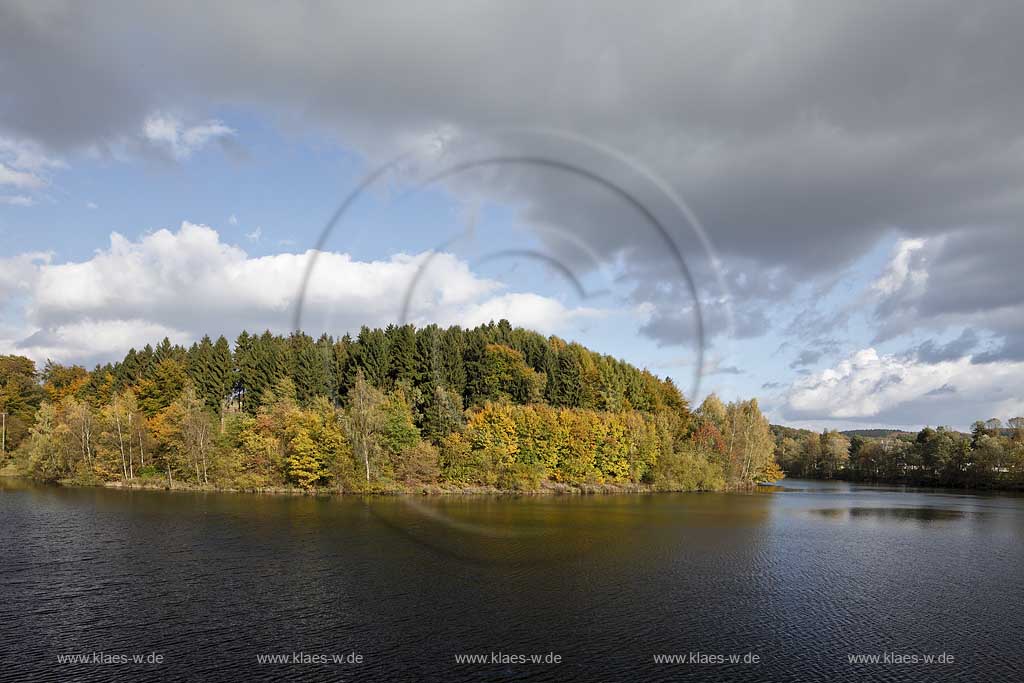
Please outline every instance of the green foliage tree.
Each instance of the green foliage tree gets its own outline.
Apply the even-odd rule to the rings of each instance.
[[[845,468],[848,461],[851,446],[850,441],[847,437],[836,431],[825,430],[821,437],[821,476],[826,479],[832,479],[837,473]]]
[[[380,458],[380,449],[377,435],[380,429],[381,419],[379,407],[383,400],[383,395],[365,379],[361,371],[357,373],[355,382],[349,392],[349,403],[347,413],[347,430],[353,455],[362,466],[366,485],[370,484],[374,473],[379,472]]]
[[[181,394],[190,383],[185,363],[171,356],[167,356],[162,360],[158,361],[153,371],[143,378],[137,386],[140,406],[148,415],[152,416],[170,406]]]
[[[360,331],[353,350],[353,356],[354,368],[362,373],[364,380],[377,389],[384,390],[389,387],[390,379],[390,358],[388,348],[388,340],[383,330],[377,329],[371,329],[364,326]]]
[[[393,460],[399,456],[403,451],[414,446],[420,439],[420,432],[414,423],[412,410],[403,391],[395,390],[378,402],[377,409],[379,416],[378,424],[379,436],[379,443],[387,454]]]
[[[28,435],[34,423],[36,412],[43,401],[43,391],[39,384],[35,363],[27,358],[18,356],[6,355],[0,357],[0,413],[2,417],[0,428],[0,459],[4,458],[18,447]]]
[[[481,374],[477,387],[477,399],[485,401],[507,400],[522,404],[539,402],[543,398],[546,376],[535,371],[527,365],[521,352],[500,344],[487,344],[482,359],[478,367]]]
[[[68,396],[76,396],[80,394],[89,379],[89,373],[85,368],[76,365],[70,366],[64,366],[48,360],[41,375],[45,397],[52,403],[58,403]]]
[[[210,414],[193,386],[189,383],[176,400],[169,405],[164,417],[165,433],[171,452],[167,454],[168,463],[176,460],[195,475],[195,483],[206,485],[210,484],[211,457],[213,446],[213,431]]]
[[[330,359],[324,355],[312,338],[305,334],[297,332],[289,337],[290,357],[290,376],[293,380],[296,388],[297,398],[300,405],[308,406],[318,397],[328,397],[332,394],[330,371]]]
[[[285,460],[286,475],[288,480],[304,488],[330,484],[336,479],[344,482],[351,479],[351,453],[346,436],[332,406],[326,396],[316,398],[308,410],[293,409],[287,412],[285,423],[285,437],[287,441],[287,454]]]

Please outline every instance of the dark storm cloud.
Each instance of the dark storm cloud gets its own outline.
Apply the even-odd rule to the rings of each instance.
[[[968,354],[979,343],[979,337],[973,329],[966,329],[959,337],[946,344],[936,344],[932,339],[921,344],[914,352],[919,361],[932,364],[950,360],[955,360]]]
[[[928,341],[918,349],[919,357],[926,362],[937,362],[963,356],[980,342],[975,328],[989,330],[997,340],[995,346],[975,353],[972,360],[977,363],[1024,359],[1024,279],[1020,273],[1024,250],[1024,227],[1015,226],[962,229],[928,240],[912,253],[908,261],[908,269],[919,274],[879,301],[875,311],[878,324],[878,340],[885,340],[919,327],[941,330],[951,325],[971,325],[960,338],[944,348]]]
[[[802,350],[794,360],[789,364],[790,369],[804,368],[815,364],[824,357],[836,354],[840,349],[840,343],[837,339],[829,338],[818,338],[811,341],[808,348]],[[805,333],[802,338],[807,338]]]
[[[819,361],[823,355],[823,351],[812,349],[805,349],[791,362],[789,367],[793,369],[813,365]]]
[[[952,385],[947,383],[936,389],[934,389],[926,393],[925,396],[939,396],[949,394],[954,394],[957,392],[956,387]]]
[[[1024,358],[1024,329],[1020,329],[1024,326],[1020,324],[1016,330],[1007,332],[1002,342],[997,348],[977,354],[972,357],[972,363],[983,364],[1005,361],[1018,361]]]
[[[823,313],[816,308],[813,302],[809,302],[809,306],[797,314],[785,329],[786,334],[803,339],[810,337],[815,337],[823,333],[834,333],[845,329],[849,321],[851,312],[847,307]],[[829,344],[833,346],[838,342],[829,339]]]
[[[917,313],[922,319],[943,318],[968,320],[987,328],[1001,339],[997,346],[976,355],[974,362],[983,363],[1004,360],[1024,360],[1024,277],[1021,272],[1024,255],[1024,225],[1017,224],[1011,227],[958,231],[941,240],[928,265],[928,287],[917,306]]]
[[[701,307],[705,332],[705,340],[709,341],[726,334],[732,338],[743,339],[761,336],[769,328],[769,321],[762,310],[744,307],[733,311],[733,316],[727,319],[724,309],[704,303]],[[641,332],[663,346],[668,346],[682,344],[695,347],[698,343],[697,319],[694,317],[692,305],[682,309],[670,304],[656,310],[648,321],[641,326]]]
[[[709,297],[724,296],[715,279],[720,273],[732,285],[739,335],[761,334],[771,325],[769,315],[743,310],[746,303],[778,300],[799,283],[832,275],[893,231],[935,239],[966,225],[988,227],[987,241],[964,229],[938,248],[926,294],[911,301],[907,325],[927,324],[939,317],[974,317],[1006,340],[996,356],[1021,357],[1021,277],[1009,264],[1019,255],[1024,199],[1024,89],[1020,84],[1024,6],[1017,2],[955,3],[836,2],[756,3],[586,3],[336,3],[299,7],[276,3],[4,3],[0,16],[0,123],[6,134],[37,140],[56,152],[107,146],[137,133],[146,115],[160,109],[186,110],[205,117],[217,106],[255,106],[290,128],[317,124],[375,159],[442,128],[457,136],[483,135],[505,126],[562,128],[625,150],[687,200],[723,256],[722,272],[714,273],[689,230],[680,226],[676,238]],[[672,269],[663,246],[619,199],[579,182],[518,167],[461,180],[476,192],[514,201],[528,220],[579,234],[602,257],[625,263],[631,295],[638,299]],[[643,331],[660,343],[681,343],[693,337],[676,299],[652,297],[659,311]],[[495,139],[496,150],[571,156],[548,142]],[[673,210],[659,193],[639,182],[642,199],[661,214]],[[630,172],[615,164],[600,169],[629,185]],[[904,326],[881,308],[879,326],[892,331]],[[565,244],[540,233],[552,251],[565,251]]]
[[[922,299],[921,310],[926,315],[949,313],[973,313],[980,310],[993,309],[1020,305],[1024,300],[1024,277],[1020,277],[1024,250],[1024,225],[1012,228],[966,231],[957,232],[945,239],[930,261],[929,268],[930,276],[937,280]]]

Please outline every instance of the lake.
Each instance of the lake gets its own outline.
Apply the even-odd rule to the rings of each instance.
[[[300,497],[57,488],[0,478],[0,676],[38,680],[419,680],[654,681],[685,680],[860,681],[1024,680],[1024,498],[798,481],[751,493],[578,496],[412,498]],[[850,663],[850,656],[879,657],[879,663]]]

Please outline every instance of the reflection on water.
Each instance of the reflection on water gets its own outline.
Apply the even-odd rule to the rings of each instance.
[[[853,507],[849,508],[838,508],[812,509],[810,513],[833,519],[877,519],[899,521],[942,521],[960,519],[969,513],[962,510],[927,507]],[[971,514],[985,514],[982,512],[974,512]]]
[[[0,677],[33,680],[392,680],[699,681],[824,680],[852,683],[872,674],[896,682],[963,680],[982,670],[986,681],[1019,680],[1024,660],[1018,641],[1023,628],[1024,498],[967,495],[961,492],[905,492],[839,483],[794,481],[749,493],[514,497],[458,496],[431,498],[292,497],[57,488],[0,480]],[[889,651],[951,652],[956,666],[886,668],[872,672],[849,665],[847,654]],[[328,666],[254,667],[258,653],[353,651],[364,655],[364,667],[342,671]],[[55,666],[57,654],[100,652],[117,654],[159,651],[168,662],[160,669]],[[558,653],[564,662],[556,667],[456,664],[454,655],[498,653]],[[655,665],[653,654],[756,653],[758,666]]]

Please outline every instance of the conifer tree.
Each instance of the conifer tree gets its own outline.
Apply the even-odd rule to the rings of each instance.
[[[584,374],[580,357],[576,350],[575,345],[567,345],[558,354],[558,361],[554,376],[554,390],[551,396],[553,404],[566,407],[580,407],[583,402],[584,392],[583,388]]]
[[[416,373],[416,336],[412,325],[401,325],[403,326],[390,325],[386,328],[385,335],[387,340],[388,358],[388,370],[389,386],[394,387],[403,384],[411,384],[414,380]]]
[[[301,333],[293,333],[289,339],[290,355],[290,375],[295,383],[297,396],[300,405],[307,406],[311,404],[314,398],[321,396],[327,397],[331,393],[328,378],[328,369],[316,345],[308,335]]]
[[[335,400],[338,404],[345,399],[349,388],[354,382],[355,374],[355,365],[353,361],[353,342],[350,335],[346,334],[341,339],[334,343],[332,350],[334,375],[335,379],[334,392]]]
[[[330,335],[324,334],[316,341],[315,348],[318,362],[323,374],[319,394],[327,398],[332,405],[337,405],[339,398],[339,369],[336,362],[335,349],[335,342]]]
[[[235,344],[234,359],[235,393],[238,397],[241,409],[254,415],[258,404],[258,394],[252,391],[255,372],[255,358],[253,348],[253,338],[247,331],[243,331],[237,338]]]
[[[235,383],[235,377],[234,366],[230,344],[222,334],[214,344],[211,355],[209,368],[210,376],[210,384],[213,393],[217,399],[216,410],[221,411],[223,402],[231,396]]]
[[[188,374],[198,396],[208,408],[215,411],[219,410],[220,400],[212,380],[212,367],[213,345],[209,335],[204,335],[200,342],[192,345],[188,352]]]
[[[357,369],[361,370],[367,382],[378,389],[383,389],[389,386],[390,368],[390,363],[387,339],[383,330],[370,328],[363,326],[356,341],[354,359]]]

